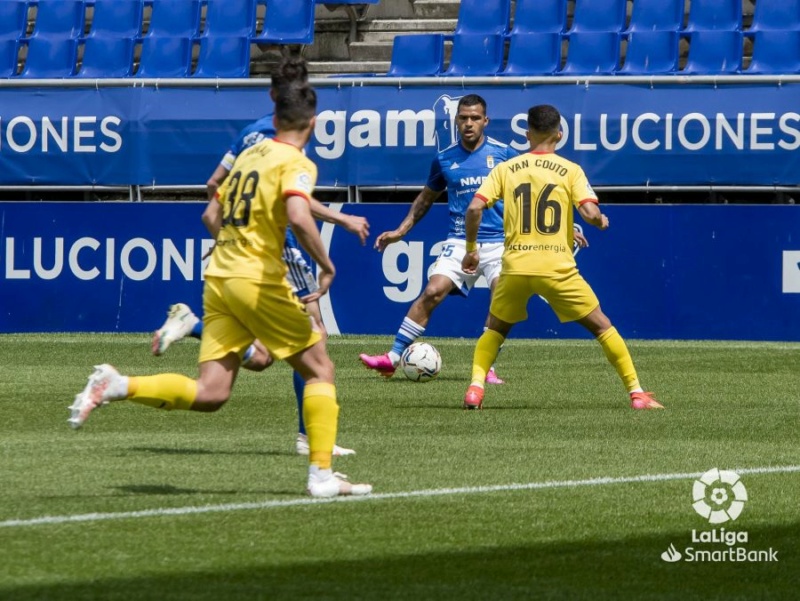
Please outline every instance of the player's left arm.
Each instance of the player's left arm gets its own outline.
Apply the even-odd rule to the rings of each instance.
[[[311,197],[310,202],[310,209],[314,218],[343,227],[347,231],[357,236],[360,240],[362,245],[364,245],[369,234],[369,224],[366,218],[358,216],[345,214],[338,211],[333,211],[317,200]]]

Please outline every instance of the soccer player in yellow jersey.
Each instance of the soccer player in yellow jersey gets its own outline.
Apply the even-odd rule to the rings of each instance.
[[[112,401],[125,399],[153,407],[211,412],[220,409],[229,398],[241,362],[241,358],[254,339],[259,339],[276,359],[284,359],[306,380],[303,408],[310,452],[307,492],[316,497],[369,494],[373,488],[367,484],[351,484],[330,469],[338,419],[334,371],[318,326],[292,291],[286,279],[287,267],[282,257],[286,229],[289,224],[304,248],[318,264],[320,290],[327,292],[336,271],[325,250],[308,204],[318,175],[315,165],[301,152],[312,134],[315,122],[316,94],[309,86],[293,86],[279,92],[275,109],[276,135],[239,154],[228,177],[204,211],[203,220],[217,244],[205,274],[204,297],[204,332],[200,347],[200,375],[196,381],[175,373],[143,377],[124,377],[108,364],[97,366],[85,389],[75,397],[70,423],[80,428],[94,408]]]
[[[526,305],[533,294],[542,295],[562,322],[576,321],[594,335],[628,391],[633,409],[663,409],[662,405],[641,388],[631,356],[623,339],[600,308],[597,297],[578,271],[572,250],[573,240],[573,206],[584,220],[602,230],[609,227],[608,218],[600,211],[597,198],[580,166],[555,154],[555,149],[562,136],[558,109],[549,105],[537,105],[528,110],[528,137],[531,147],[530,152],[502,163],[495,167],[475,194],[466,213],[466,253],[461,266],[466,273],[474,273],[480,261],[477,235],[483,212],[499,199],[505,202],[504,220],[505,244],[500,275],[491,301],[488,328],[477,342],[473,362],[472,380],[464,399],[464,409],[478,409],[482,407],[486,374],[513,325],[527,318]]]

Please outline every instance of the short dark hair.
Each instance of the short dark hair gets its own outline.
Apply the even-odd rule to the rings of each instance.
[[[476,94],[468,94],[460,99],[457,106],[457,111],[461,109],[463,105],[464,106],[472,107],[471,106],[481,105],[483,109],[484,114],[486,114],[487,108],[486,101],[480,96]]]
[[[278,92],[283,88],[292,85],[302,85],[308,83],[308,70],[306,61],[300,56],[290,54],[283,57],[271,70],[271,86]]]
[[[279,89],[275,102],[275,113],[278,130],[302,130],[306,128],[316,113],[317,101],[317,95],[313,88],[306,85],[292,85]]]
[[[530,108],[528,112],[528,126],[530,130],[542,133],[555,132],[559,131],[561,122],[561,116],[558,110],[553,105],[537,105]]]

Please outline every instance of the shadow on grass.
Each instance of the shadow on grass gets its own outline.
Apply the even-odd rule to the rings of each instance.
[[[800,563],[795,545],[800,536],[800,523],[780,528],[749,529],[748,549],[778,549],[778,563],[726,563],[666,563],[660,556],[673,543],[682,552],[691,545],[689,532],[597,542],[544,543],[518,547],[490,547],[480,550],[365,559],[279,565],[255,563],[245,568],[135,576],[81,583],[60,582],[49,585],[0,588],[0,597],[22,601],[37,599],[122,601],[143,599],[196,600],[244,599],[250,600],[317,599],[383,599],[398,600],[456,599],[467,601],[482,599],[659,600],[775,600],[796,599]],[[704,549],[721,550],[725,546],[705,544]]]
[[[236,456],[240,455],[257,456],[274,456],[278,457],[285,456],[294,457],[298,455],[292,451],[262,450],[240,450],[240,451],[193,448],[157,447],[131,447],[125,450],[125,455],[129,452],[137,452],[161,455],[232,455]]]
[[[139,485],[124,485],[112,487],[114,489],[127,494],[146,495],[178,495],[207,494],[222,494],[227,495],[236,494],[240,494],[241,491],[229,490],[205,490],[185,488],[181,488],[170,485],[145,484]]]

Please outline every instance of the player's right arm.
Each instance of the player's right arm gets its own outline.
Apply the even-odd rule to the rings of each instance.
[[[288,220],[297,239],[300,244],[317,264],[319,289],[311,295],[303,298],[304,302],[310,302],[317,299],[326,294],[335,275],[335,268],[326,251],[318,231],[316,223],[311,213],[308,199],[298,195],[292,195],[285,198]]]
[[[374,245],[379,251],[383,251],[387,246],[400,240],[409,232],[416,223],[424,217],[436,199],[440,196],[442,192],[433,190],[425,186],[414,200],[408,213],[399,226],[395,230],[384,232],[378,236]]]
[[[221,227],[223,208],[216,198],[211,198],[208,203],[205,209],[201,219],[214,240],[216,240],[219,234]]]

